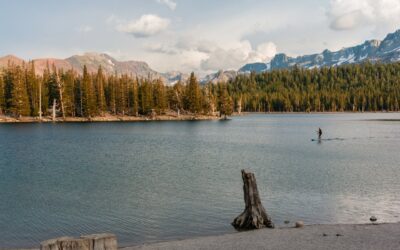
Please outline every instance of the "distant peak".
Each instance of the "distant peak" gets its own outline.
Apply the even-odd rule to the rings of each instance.
[[[8,54],[10,55],[3,56],[5,57],[0,57],[0,66],[2,66],[3,64],[3,66],[8,64],[8,62],[12,62],[10,63],[19,65],[25,62],[26,61],[14,55]]]
[[[281,58],[285,58],[288,56],[284,53],[278,53],[278,55],[277,53],[275,57]]]
[[[4,57],[0,57],[4,59],[9,59],[22,60],[22,61],[24,60],[14,55],[10,54],[7,54],[9,55],[5,55]]]
[[[324,55],[331,53],[332,52],[328,49],[326,49],[321,53]]]
[[[364,42],[364,45],[366,45],[374,47],[379,47],[381,43],[381,42],[380,40],[372,39],[373,40],[368,40]]]
[[[391,40],[400,39],[400,29],[392,33],[389,33],[384,40]]]

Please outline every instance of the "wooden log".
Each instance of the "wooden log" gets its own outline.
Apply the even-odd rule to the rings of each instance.
[[[60,246],[61,246],[60,250],[91,250],[89,240],[81,239],[67,239],[69,240],[65,240],[61,241]]]
[[[47,240],[41,243],[40,246],[40,250],[90,250],[89,245],[89,240],[80,239],[76,239],[69,237],[61,237],[59,238]]]
[[[40,246],[40,250],[117,250],[117,240],[115,234],[95,234],[91,235],[81,236],[78,240],[70,237],[64,237],[43,241]]]
[[[115,235],[113,234],[93,234],[91,235],[81,236],[82,239],[85,239],[89,241],[90,245],[90,250],[117,250],[117,239]]]
[[[235,218],[232,224],[237,230],[247,230],[258,229],[266,227],[270,228],[274,228],[274,224],[273,224],[271,219],[267,213],[261,202],[257,186],[255,177],[253,173],[246,173],[245,170],[242,170],[243,188],[244,193],[245,209],[239,216]]]

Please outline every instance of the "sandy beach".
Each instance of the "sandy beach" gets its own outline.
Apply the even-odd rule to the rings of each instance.
[[[203,237],[177,241],[164,242],[152,244],[146,244],[137,246],[122,248],[124,250],[159,250],[200,249],[204,250],[213,249],[231,250],[234,249],[275,249],[283,250],[296,249],[331,249],[329,250],[344,249],[348,250],[357,249],[370,250],[375,249],[379,250],[400,249],[400,223],[390,223],[377,225],[367,224],[354,225],[352,224],[322,225],[313,225],[302,228],[289,228],[267,229],[229,234],[218,236]]]
[[[111,115],[99,116],[90,118],[80,117],[65,117],[67,118],[58,117],[54,120],[48,116],[42,118],[40,121],[38,117],[27,117],[15,118],[7,116],[0,116],[0,123],[53,123],[51,122],[60,123],[73,123],[96,122],[129,122],[152,121],[180,121],[203,120],[217,120],[221,118],[217,116],[205,115],[180,115],[166,114],[152,117],[148,116],[117,116]]]

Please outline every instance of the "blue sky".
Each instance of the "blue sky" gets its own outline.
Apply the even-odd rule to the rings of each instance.
[[[203,74],[221,69],[235,69],[248,62],[267,61],[277,53],[286,53],[293,56],[309,53],[317,53],[325,49],[336,50],[357,44],[372,38],[383,39],[386,34],[400,28],[400,0],[263,0],[244,0],[240,1],[228,0],[133,0],[96,1],[72,0],[67,1],[41,0],[0,0],[0,55],[14,54],[25,59],[48,57],[64,58],[72,55],[87,52],[105,52],[120,60],[139,60],[148,62],[151,67],[159,71],[177,70],[187,72],[193,71]]]

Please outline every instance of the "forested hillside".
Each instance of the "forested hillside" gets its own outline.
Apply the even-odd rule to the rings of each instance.
[[[100,66],[97,73],[89,74],[85,66],[81,76],[71,70],[65,71],[48,66],[42,75],[36,74],[34,62],[21,65],[10,64],[0,72],[0,114],[16,117],[29,116],[50,115],[54,104],[57,110],[57,115],[61,117],[88,117],[103,116],[107,114],[132,116],[162,114],[169,110],[190,114],[215,114],[218,110],[222,114],[230,114],[234,111],[280,112],[369,111],[399,111],[400,85],[400,63],[348,65],[344,66],[309,70],[297,68],[260,73],[243,74],[226,83],[209,83],[201,86],[193,73],[187,82],[179,82],[173,86],[167,86],[160,79],[140,78],[130,75],[106,75]]]
[[[384,64],[377,64],[365,63],[326,68],[308,70],[295,67],[289,70],[277,70],[259,74],[241,75],[229,84],[228,90],[235,100],[241,100],[243,109],[247,111],[278,111],[309,112],[372,111],[399,111],[400,87],[400,63]]]

